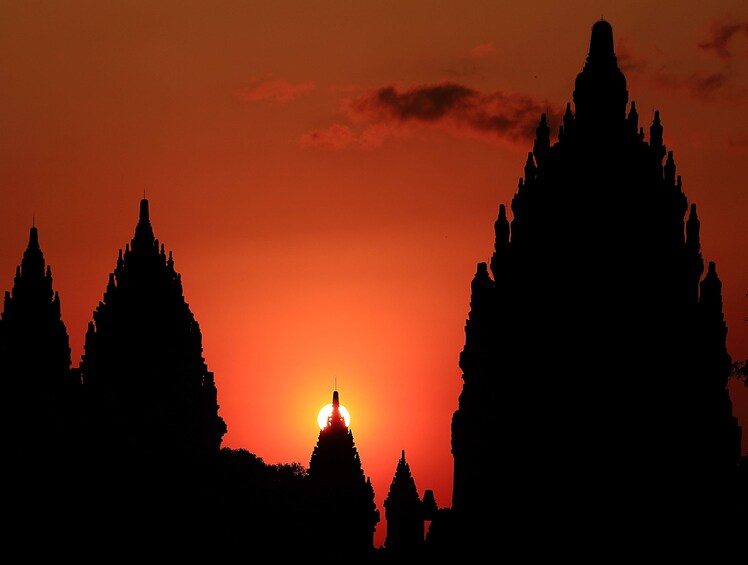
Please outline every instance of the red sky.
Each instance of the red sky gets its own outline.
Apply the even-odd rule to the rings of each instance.
[[[172,253],[190,306],[202,328],[205,358],[217,381],[220,412],[229,427],[223,446],[248,449],[270,463],[298,461],[307,467],[317,437],[316,412],[329,401],[336,381],[366,473],[372,480],[382,517],[374,543],[381,544],[385,528],[383,502],[403,448],[420,492],[433,488],[439,506],[451,506],[450,423],[462,384],[458,364],[476,262],[490,260],[498,204],[511,202],[541,111],[554,115],[566,106],[588,50],[591,25],[602,16],[612,23],[618,57],[646,132],[655,109],[659,110],[686,196],[699,207],[703,259],[715,262],[722,282],[729,351],[734,359],[748,359],[748,61],[748,5],[744,2],[480,2],[372,1],[344,2],[42,1],[1,3],[0,39],[0,290],[10,290],[34,218],[46,261],[51,265],[77,367],[85,331],[122,247],[133,237],[140,197],[147,194],[155,234]],[[744,451],[748,452],[748,388],[731,386],[736,413],[744,427]],[[621,201],[634,212],[648,203]]]

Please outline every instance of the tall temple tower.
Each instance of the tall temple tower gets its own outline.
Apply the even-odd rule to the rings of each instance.
[[[171,251],[167,255],[163,246],[154,236],[149,216],[149,202],[142,198],[134,236],[124,252],[120,249],[115,269],[111,274],[102,300],[95,309],[85,337],[84,354],[80,365],[83,387],[91,409],[92,425],[102,433],[97,443],[129,456],[178,460],[183,457],[198,459],[218,453],[227,427],[218,412],[217,393],[213,375],[208,369],[202,354],[202,337],[199,325],[184,298],[181,277],[175,269]]]
[[[4,306],[0,322],[0,373],[2,380],[3,449],[16,448],[26,458],[33,454],[49,453],[52,448],[64,448],[62,433],[66,432],[71,406],[80,385],[80,380],[71,367],[71,351],[67,330],[61,316],[59,292],[53,290],[51,267],[46,265],[39,241],[38,229],[32,225],[27,247],[16,270],[12,292],[5,292]]]
[[[53,547],[58,555],[76,542],[80,532],[80,522],[71,519],[79,505],[79,475],[86,470],[79,466],[80,447],[78,422],[82,388],[79,373],[71,367],[71,351],[67,329],[61,317],[61,303],[59,293],[54,290],[51,267],[46,264],[40,245],[38,228],[31,226],[28,244],[15,274],[12,291],[6,292],[0,324],[0,369],[2,409],[0,413],[1,452],[3,464],[2,514],[6,552],[27,551],[35,541],[43,540],[43,546]]]
[[[371,558],[374,550],[373,539],[376,526],[380,519],[379,511],[376,507],[374,490],[369,477],[365,477],[359,454],[354,441],[353,435],[339,409],[339,395],[336,389],[333,393],[331,414],[328,418],[327,424],[320,432],[311,456],[308,472],[312,507],[318,508],[316,524],[318,528],[311,541],[310,556],[329,557],[336,556],[354,560]]]
[[[648,141],[615,56],[612,26],[602,19],[592,26],[588,57],[578,76],[554,143],[546,114],[542,115],[509,212],[500,204],[495,225],[495,249],[490,261],[478,263],[472,289],[464,349],[459,360],[464,385],[452,421],[452,451],[454,460],[453,513],[475,537],[563,530],[567,541],[601,528],[634,538],[624,517],[635,513],[638,525],[679,516],[685,521],[705,511],[729,513],[740,452],[741,429],[733,413],[727,386],[731,360],[727,352],[720,283],[715,263],[709,263],[704,275],[696,203],[688,203],[672,150],[666,149],[659,110],[651,118]]]

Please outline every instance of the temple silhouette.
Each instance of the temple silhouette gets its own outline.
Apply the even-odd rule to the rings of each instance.
[[[142,199],[134,237],[124,250],[119,250],[115,269],[110,275],[103,299],[95,309],[85,337],[84,350],[80,365],[82,385],[87,390],[94,420],[91,427],[106,432],[99,442],[116,445],[117,452],[129,448],[139,451],[135,456],[152,458],[199,457],[218,451],[228,427],[218,413],[217,392],[213,375],[208,369],[202,354],[202,337],[200,327],[184,298],[180,274],[175,270],[173,257],[155,237],[150,222],[148,200]],[[142,383],[147,383],[147,395],[143,390]]]
[[[28,245],[16,270],[12,291],[5,291],[3,311],[0,320],[0,370],[2,375],[4,407],[1,411],[4,451],[23,465],[17,469],[22,475],[35,466],[37,452],[28,446],[45,445],[59,456],[67,451],[66,438],[63,427],[75,401],[79,380],[71,362],[71,352],[67,330],[61,316],[59,292],[54,291],[51,267],[46,264],[40,245],[37,226],[31,226]]]
[[[380,520],[380,514],[376,507],[374,490],[369,478],[365,476],[353,435],[339,409],[339,392],[334,390],[332,400],[332,411],[324,428],[320,430],[318,440],[310,459],[308,471],[312,500],[320,512],[317,518],[321,526],[319,534],[314,537],[320,542],[319,555],[337,556],[343,558],[357,555],[366,557],[374,548],[373,539],[376,525]],[[335,535],[334,544],[324,533],[329,532],[330,524],[334,527]]]
[[[439,509],[431,489],[426,489],[421,499],[403,448],[401,457],[398,462],[388,493],[384,501],[385,515],[387,526],[386,536],[384,546],[389,555],[399,559],[414,558],[423,554],[426,521],[432,521],[436,516]]]
[[[720,281],[715,262],[703,263],[696,203],[688,202],[672,151],[666,148],[661,114],[656,110],[644,129],[616,59],[611,24],[601,19],[592,26],[589,52],[554,140],[548,116],[542,115],[511,205],[499,204],[493,256],[476,266],[459,364],[463,385],[450,430],[454,472],[451,506],[439,507],[430,488],[420,496],[403,447],[384,504],[386,537],[383,548],[373,547],[373,535],[381,518],[374,492],[334,390],[332,414],[312,448],[308,467],[297,462],[270,465],[248,450],[221,447],[228,425],[221,416],[215,380],[203,356],[201,329],[187,302],[173,257],[153,234],[148,199],[141,200],[134,236],[119,254],[87,330],[81,363],[74,368],[60,304],[34,225],[0,318],[0,376],[3,382],[2,439],[6,476],[3,510],[10,546],[94,558],[115,548],[119,556],[210,557],[216,560],[257,553],[280,559],[347,559],[355,562],[416,562],[484,556],[578,556],[593,550],[599,561],[652,549],[693,548],[696,539],[714,549],[747,539],[748,464],[741,454],[741,431],[726,387],[732,361],[727,351]]]
[[[616,59],[611,24],[601,19],[592,26],[588,57],[574,84],[573,105],[568,102],[554,142],[546,114],[541,115],[533,145],[511,202],[512,220],[504,203],[499,205],[491,262],[479,262],[473,279],[464,347],[459,360],[464,385],[451,423],[454,472],[452,511],[460,544],[481,545],[497,530],[506,543],[520,543],[542,531],[558,532],[563,543],[582,548],[595,538],[622,545],[644,544],[656,537],[664,522],[681,531],[718,526],[729,532],[745,502],[737,497],[742,431],[733,413],[727,385],[731,367],[716,263],[702,261],[697,205],[687,200],[672,150],[666,149],[660,112],[653,112],[647,136]]]

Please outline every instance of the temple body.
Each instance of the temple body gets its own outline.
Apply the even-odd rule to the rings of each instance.
[[[726,348],[720,281],[714,263],[704,265],[700,245],[700,226],[695,203],[688,203],[672,152],[665,147],[659,110],[649,120],[647,136],[616,60],[611,25],[602,20],[593,25],[588,59],[575,81],[574,108],[568,103],[554,143],[546,115],[542,115],[509,212],[502,203],[495,225],[495,249],[489,263],[479,263],[473,281],[464,348],[459,359],[464,384],[452,422],[452,451],[454,459],[453,512],[468,519],[491,515],[490,524],[506,518],[517,531],[582,520],[584,527],[617,519],[632,508],[645,516],[708,504],[726,505],[741,453],[741,430],[733,413],[727,385],[731,361]]]

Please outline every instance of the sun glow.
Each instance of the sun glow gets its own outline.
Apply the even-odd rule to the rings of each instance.
[[[329,403],[322,408],[319,412],[317,417],[317,421],[320,429],[324,429],[327,425],[328,419],[332,413],[333,409],[333,404]],[[346,426],[350,428],[350,416],[348,411],[343,405],[339,404],[338,408],[341,416],[344,420]]]

